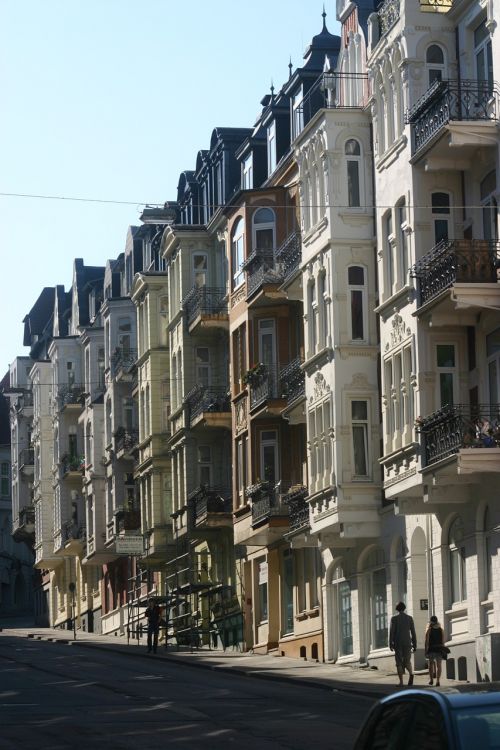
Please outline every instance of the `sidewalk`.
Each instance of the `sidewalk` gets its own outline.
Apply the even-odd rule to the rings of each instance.
[[[75,642],[72,631],[43,628],[20,628],[3,628],[0,635],[57,642],[63,645],[76,645],[80,647],[101,649],[121,653],[144,660],[167,661],[188,666],[244,675],[262,679],[286,681],[332,691],[342,691],[376,699],[391,694],[399,689],[396,672],[388,672],[377,669],[326,664],[286,657],[227,651],[177,649],[176,645],[159,645],[157,655],[147,654],[145,642],[131,641],[128,645],[126,637],[102,635],[78,631]],[[428,677],[427,673],[416,673],[414,687],[427,687]],[[451,687],[460,683],[442,677],[441,685]]]

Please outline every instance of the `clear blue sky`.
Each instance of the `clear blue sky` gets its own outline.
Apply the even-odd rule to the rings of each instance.
[[[101,265],[123,251],[127,227],[138,222],[141,205],[175,199],[179,172],[194,168],[197,150],[208,147],[212,129],[217,126],[252,126],[272,80],[277,90],[287,78],[289,57],[295,67],[300,66],[305,48],[322,27],[321,0],[253,0],[248,4],[234,0],[175,2],[168,0],[2,0],[0,7],[0,81],[3,113],[0,119],[0,192],[79,197],[138,202],[128,206],[0,196],[0,252],[1,284],[0,377],[15,356],[28,353],[22,344],[22,320],[44,287],[70,283],[73,258],[82,257],[87,264]],[[328,30],[338,33],[333,0],[326,1]]]

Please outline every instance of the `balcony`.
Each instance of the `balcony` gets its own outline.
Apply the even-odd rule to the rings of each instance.
[[[229,489],[209,486],[200,486],[193,491],[188,497],[189,519],[189,524],[196,537],[198,531],[206,531],[215,530],[219,535],[221,528],[232,528],[232,499]]]
[[[283,391],[282,381],[280,376],[281,370],[280,366],[276,364],[263,364],[261,363],[256,365],[249,370],[244,375],[243,382],[248,386],[250,394],[250,409],[252,410],[264,405],[273,400],[281,400],[286,397]],[[280,413],[282,407],[281,406],[276,413]]]
[[[114,450],[117,458],[133,458],[134,452],[138,444],[139,434],[138,429],[127,429],[123,427],[118,427],[116,431],[113,433],[114,445]]]
[[[447,406],[426,417],[417,419],[417,427],[421,437],[424,465],[430,467],[445,459],[457,456],[457,466],[459,474],[500,472],[500,404],[482,404],[480,405],[459,405]]]
[[[309,504],[306,499],[308,492],[306,487],[302,485],[296,485],[291,487],[283,497],[283,503],[288,506],[289,512],[290,533],[301,531],[307,531],[310,529],[309,510]]]
[[[417,279],[417,306],[420,308],[434,301],[447,290],[451,290],[450,300],[458,307],[500,307],[500,287],[498,283],[497,270],[500,263],[500,242],[491,240],[443,240],[414,265],[411,275]]]
[[[227,387],[213,388],[206,388],[202,386],[197,386],[185,397],[185,402],[187,409],[187,423],[190,429],[192,429],[200,424],[208,427],[231,429],[231,414],[230,397]]]
[[[380,36],[385,35],[392,27],[396,23],[400,16],[400,0],[384,0],[384,2],[380,3],[377,10],[379,25],[379,30]]]
[[[303,361],[299,356],[280,370],[280,388],[282,397],[286,397],[288,406],[297,400],[305,397],[305,373],[302,367]]]
[[[368,103],[370,96],[370,84],[367,74],[352,74],[332,72],[322,74],[309,90],[297,110],[295,123],[298,134],[317,112],[323,109],[363,109]]]
[[[59,410],[68,409],[76,409],[80,411],[83,405],[83,401],[85,394],[85,389],[83,385],[71,385],[66,386],[60,386],[58,389],[58,393],[57,397]]]
[[[60,478],[77,478],[81,480],[82,473],[85,469],[85,456],[62,456],[60,463]]]
[[[19,467],[20,471],[27,475],[32,475],[34,472],[34,450],[29,448],[21,450],[19,457]]]
[[[73,521],[69,521],[64,523],[62,529],[62,541],[65,551],[69,551],[79,555],[86,543],[87,537],[86,523],[77,523]]]
[[[406,121],[411,125],[412,143],[412,157],[418,157],[436,143],[446,131],[450,137],[444,148],[446,152],[450,146],[461,147],[460,153],[455,155],[461,160],[456,168],[464,169],[463,160],[477,152],[478,146],[496,146],[496,124],[500,115],[498,86],[487,81],[473,80],[449,80],[447,81],[436,81],[407,114]],[[436,164],[436,168],[442,168],[442,162]],[[470,153],[463,150],[469,146]]]
[[[21,393],[19,393],[17,399],[14,403],[14,407],[16,412],[20,415],[24,414],[27,415],[28,409],[31,415],[32,411],[33,405],[33,394],[32,390],[28,389],[23,389]],[[5,391],[6,395],[8,395],[8,391]]]
[[[282,293],[277,288],[282,284],[282,278],[279,267],[275,263],[274,251],[271,249],[255,249],[242,265],[242,267],[247,273],[247,280],[246,291],[247,301],[254,297],[260,292],[264,293],[264,301],[267,305],[270,300],[277,301],[284,298]],[[264,289],[269,286],[274,288],[270,289]]]
[[[275,266],[284,285],[288,285],[299,270],[302,257],[302,252],[301,235],[299,231],[295,231],[286,238],[286,239],[275,252]],[[300,290],[300,299],[302,299],[302,290]]]
[[[140,509],[126,509],[123,507],[117,507],[114,512],[115,522],[115,534],[121,534],[130,531],[136,532],[141,530],[141,513]]]
[[[247,497],[251,498],[251,504],[252,526],[257,526],[265,522],[269,522],[271,518],[276,517],[287,518],[289,514],[289,508],[281,499],[281,497],[271,485],[267,482],[260,482],[247,488]]]
[[[131,372],[135,365],[138,355],[137,349],[126,347],[117,347],[114,351],[111,357],[111,375],[118,380],[122,379],[131,380]]]
[[[228,306],[226,289],[224,288],[201,286],[202,287],[194,286],[182,301],[182,305],[186,315],[189,333],[191,332],[199,325],[204,328],[228,329]]]
[[[31,506],[20,509],[17,520],[14,526],[12,537],[16,543],[20,542],[24,542],[31,546],[33,546],[35,539],[35,508]]]

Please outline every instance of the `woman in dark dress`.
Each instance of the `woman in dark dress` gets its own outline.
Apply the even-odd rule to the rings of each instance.
[[[429,666],[429,685],[434,685],[434,677],[436,680],[436,686],[440,686],[440,680],[442,667],[442,663],[444,643],[444,631],[434,614],[430,619],[425,636],[425,653]]]

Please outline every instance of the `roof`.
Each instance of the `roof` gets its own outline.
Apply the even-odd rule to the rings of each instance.
[[[452,687],[415,689],[406,689],[382,699],[381,703],[393,702],[393,700],[406,699],[410,697],[430,697],[438,701],[441,705],[447,704],[449,709],[456,710],[474,706],[491,706],[496,705],[500,708],[500,682],[486,682],[480,683],[457,685]]]

